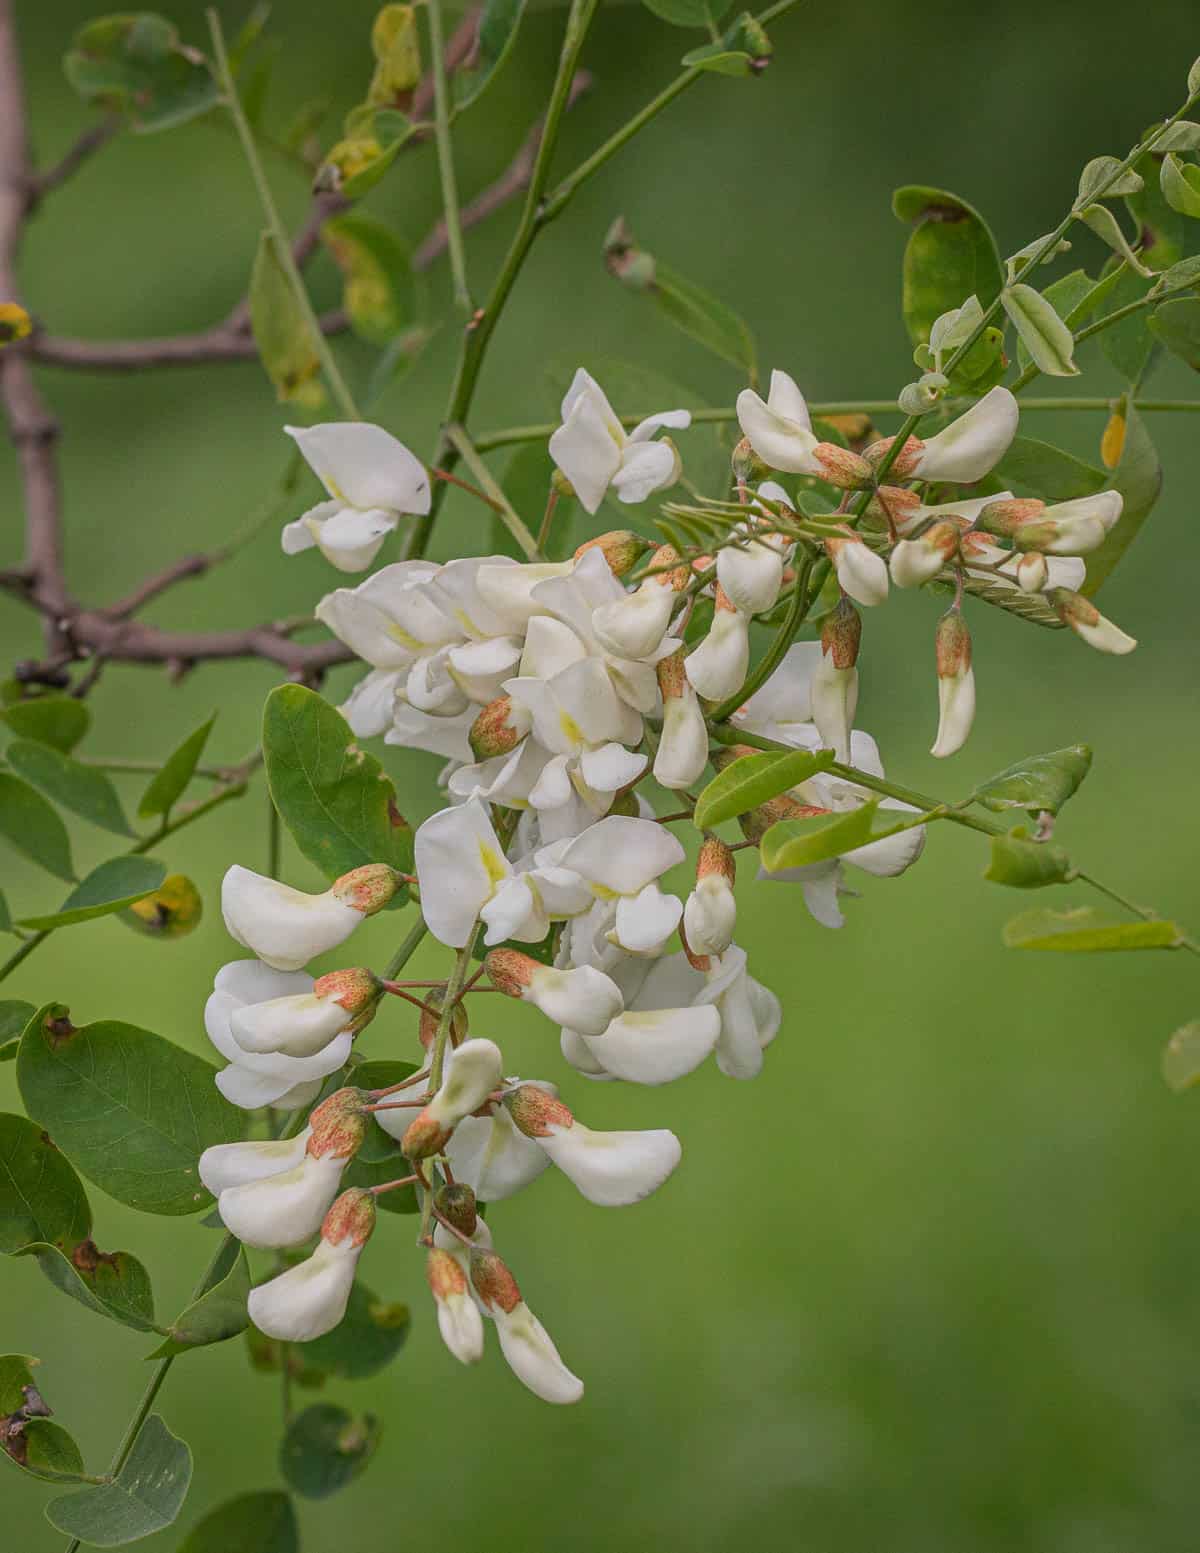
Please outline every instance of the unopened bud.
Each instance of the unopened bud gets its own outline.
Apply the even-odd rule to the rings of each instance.
[[[961,533],[960,525],[950,520],[943,520],[933,524],[916,538],[899,540],[891,554],[889,568],[892,581],[900,588],[919,586],[935,578],[959,552]]]
[[[441,1151],[459,1122],[482,1106],[502,1080],[502,1057],[498,1047],[487,1039],[474,1039],[465,1042],[450,1054],[445,1077],[436,1095],[407,1128],[401,1140],[401,1150],[410,1160],[423,1159]]]
[[[1136,640],[1127,634],[1101,614],[1090,601],[1074,591],[1060,587],[1047,590],[1046,596],[1059,618],[1088,644],[1097,650],[1122,656],[1133,651],[1137,644]]]
[[[467,1293],[467,1276],[459,1261],[448,1251],[435,1246],[428,1250],[426,1265],[426,1276],[432,1294],[437,1302]]]
[[[549,1137],[551,1127],[556,1126],[570,1128],[575,1119],[568,1107],[544,1089],[534,1084],[523,1084],[505,1096],[505,1105],[516,1127],[528,1138]]]
[[[1039,593],[1045,588],[1049,570],[1045,556],[1037,551],[1018,555],[1014,571],[1019,588],[1026,593]]]
[[[198,927],[203,911],[202,898],[195,884],[186,875],[174,874],[164,879],[158,890],[131,905],[121,916],[128,925],[149,936],[173,939],[185,936]]]
[[[468,1237],[475,1235],[478,1220],[476,1195],[472,1187],[465,1183],[456,1182],[442,1185],[435,1194],[434,1205],[438,1212],[457,1230]]]
[[[720,838],[708,833],[702,845],[697,859],[695,887],[685,903],[682,932],[689,960],[694,964],[698,958],[724,953],[732,941],[737,919],[737,910],[734,892],[736,868],[734,853]]]
[[[514,949],[493,949],[485,956],[484,968],[492,985],[507,996],[520,998],[531,985],[534,974],[539,968],[538,962],[528,955]]]
[[[866,607],[878,605],[886,599],[888,591],[888,567],[881,557],[869,548],[853,530],[846,528],[843,537],[831,537],[824,540],[825,548],[832,562],[842,590],[853,599]]]
[[[332,1245],[338,1245],[348,1240],[356,1247],[362,1246],[371,1235],[375,1227],[377,1211],[374,1194],[368,1190],[360,1188],[349,1188],[337,1198],[326,1214],[321,1226],[321,1238]]]
[[[611,531],[584,542],[574,551],[574,559],[578,561],[589,550],[600,549],[614,576],[619,578],[628,574],[651,546],[651,542],[628,530]]]
[[[859,655],[862,633],[862,617],[847,598],[842,598],[837,605],[822,621],[820,637],[823,653],[830,658],[837,669],[846,669],[854,667]]]
[[[677,549],[673,545],[665,544],[656,548],[649,559],[648,567],[651,573],[646,580],[678,592],[686,587],[690,579],[690,569],[687,563],[682,561]]]
[[[1004,537],[1014,534],[1016,530],[1035,521],[1045,510],[1045,502],[1036,498],[1007,498],[990,503],[982,509],[975,522],[975,527],[985,532]]]
[[[745,838],[757,844],[769,829],[782,819],[809,818],[827,813],[826,809],[820,806],[807,805],[785,794],[771,799],[737,818]]]
[[[354,1023],[348,1026],[355,1034],[369,1023],[377,1009],[381,986],[379,979],[368,968],[359,967],[326,973],[314,982],[312,990],[315,996],[335,1002],[354,1017]]]
[[[495,1251],[474,1249],[470,1252],[470,1277],[472,1285],[481,1300],[486,1307],[508,1313],[521,1303],[521,1294],[518,1284],[502,1258]]]
[[[748,438],[744,437],[734,447],[731,457],[731,467],[735,480],[740,484],[757,483],[767,471],[767,467],[758,457],[752,447]]]
[[[864,517],[876,526],[882,525],[901,533],[918,519],[922,505],[919,493],[900,486],[885,485],[879,487],[873,492],[865,510]]]
[[[656,672],[659,686],[664,702],[681,698],[690,689],[684,666],[685,652],[682,647],[667,657],[660,660],[656,666]]]
[[[820,468],[820,477],[837,488],[847,490],[863,490],[873,485],[873,468],[863,456],[837,444],[828,442],[818,442],[812,451],[812,456]]]
[[[698,882],[714,876],[720,877],[732,886],[736,879],[736,863],[734,854],[726,843],[719,837],[710,833],[706,835],[698,854],[695,877]]]
[[[919,437],[910,436],[888,468],[888,473],[898,478],[907,478],[913,474],[926,445]],[[873,469],[878,469],[891,450],[896,439],[892,436],[876,441],[864,450],[863,457]]]
[[[425,1159],[441,1152],[453,1133],[453,1127],[438,1119],[428,1105],[414,1119],[406,1129],[401,1139],[401,1151],[408,1160]]]
[[[510,753],[526,736],[531,725],[531,718],[527,709],[513,702],[512,697],[506,694],[491,701],[477,716],[468,733],[468,740],[477,762]]]
[[[396,870],[385,864],[378,863],[361,866],[336,879],[329,892],[335,899],[358,910],[363,916],[369,917],[386,907],[394,897],[402,882]]]
[[[310,1134],[305,1151],[314,1157],[347,1158],[355,1153],[365,1138],[370,1118],[364,1108],[368,1101],[365,1091],[352,1087],[345,1087],[335,1092],[313,1110],[309,1118]]]
[[[965,744],[973,723],[975,708],[975,692],[970,634],[959,609],[951,609],[939,620],[935,636],[935,651],[939,701],[939,725],[936,740],[931,752],[935,757],[944,758],[956,752]]]
[[[559,497],[565,499],[573,499],[576,494],[575,489],[568,478],[557,467],[552,471],[551,482],[552,489]]]
[[[431,1050],[440,1024],[444,995],[435,989],[427,997],[419,1017],[418,1036],[421,1045],[427,1051]],[[468,1032],[469,1023],[465,1004],[461,1001],[455,1003],[450,1016],[449,1036],[452,1046],[457,1047]]]

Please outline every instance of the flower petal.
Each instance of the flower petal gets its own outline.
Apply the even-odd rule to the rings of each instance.
[[[402,443],[380,427],[366,422],[334,422],[306,428],[284,427],[285,432],[295,440],[304,458],[334,499],[363,509],[379,507],[398,513],[425,515],[432,505],[429,478],[423,465]]]

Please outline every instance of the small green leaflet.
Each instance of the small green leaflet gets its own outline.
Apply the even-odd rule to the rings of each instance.
[[[46,1402],[32,1370],[41,1362],[30,1355],[4,1354],[0,1356],[0,1416],[5,1422],[0,1428],[0,1454],[30,1475],[51,1482],[80,1481],[84,1474],[84,1464],[78,1447],[68,1432],[48,1418],[52,1410]]]
[[[925,822],[925,817],[877,826],[878,799],[872,799],[857,809],[841,812],[823,812],[814,815],[780,821],[771,827],[762,838],[760,851],[764,869],[773,873],[834,859],[865,845]]]
[[[167,759],[148,784],[139,802],[137,812],[139,818],[166,816],[185,790],[193,775],[212,729],[217,715],[215,711],[201,726],[188,735]]]
[[[1179,924],[1161,919],[1131,921],[1116,919],[1095,908],[1082,907],[1060,911],[1037,909],[1023,913],[1007,922],[1003,932],[1003,943],[1010,948],[1059,952],[1083,952],[1177,948],[1183,936]]]
[[[166,875],[166,866],[157,860],[138,855],[128,855],[111,859],[97,866],[70,894],[56,912],[20,919],[20,926],[35,930],[52,930],[86,921],[125,909],[158,889]]]
[[[63,63],[65,74],[72,87],[89,103],[126,114],[133,130],[144,133],[166,129],[208,111],[218,100],[217,85],[205,59],[194,48],[184,47],[175,26],[160,16],[147,12],[106,16],[85,24],[77,33]]]
[[[120,800],[112,783],[104,773],[81,763],[51,746],[23,740],[14,740],[6,749],[6,757],[16,774],[35,787],[51,800],[97,826],[123,837],[132,838],[135,834],[123,812]]]
[[[45,1511],[48,1520],[59,1531],[95,1547],[115,1547],[143,1538],[172,1524],[177,1517],[191,1480],[192,1460],[188,1445],[171,1433],[159,1415],[151,1414],[142,1426],[125,1463],[113,1481],[51,1500]]]
[[[1080,371],[1073,363],[1073,334],[1046,298],[1029,285],[1018,282],[1004,288],[1001,298],[1004,309],[1014,324],[1033,361],[1044,374],[1055,376],[1074,376]]]
[[[17,702],[0,710],[0,719],[17,737],[50,745],[64,753],[70,753],[87,731],[91,722],[91,712],[83,701],[67,696],[47,696],[32,700]]]
[[[284,1491],[270,1490],[240,1495],[218,1506],[201,1519],[179,1547],[178,1553],[300,1553],[299,1532],[294,1508],[289,1496]]]
[[[692,820],[698,829],[705,830],[744,813],[804,782],[833,763],[833,750],[798,750],[793,752],[765,752],[742,756],[728,764],[701,792]]]
[[[9,843],[56,877],[74,883],[75,873],[67,830],[56,810],[35,788],[8,772],[0,772],[0,833]]]
[[[239,1242],[231,1236],[226,1236],[206,1286],[169,1327],[166,1339],[148,1358],[159,1359],[229,1339],[241,1333],[248,1326],[247,1299],[251,1285],[245,1254]]]
[[[1006,834],[993,836],[991,846],[991,860],[983,877],[989,881],[1016,888],[1037,888],[1064,882],[1074,876],[1069,857],[1064,849],[1052,843],[1033,841],[1024,828],[1018,827]]]
[[[994,813],[1015,808],[1025,809],[1035,814],[1045,810],[1055,815],[1079,787],[1089,772],[1093,758],[1090,746],[1080,744],[1044,754],[1026,757],[980,784],[973,795]]]
[[[307,1498],[320,1499],[331,1495],[347,1485],[363,1471],[378,1447],[380,1435],[380,1423],[371,1413],[357,1419],[344,1409],[331,1403],[316,1403],[293,1419],[281,1444],[280,1465],[284,1478],[295,1491]]]

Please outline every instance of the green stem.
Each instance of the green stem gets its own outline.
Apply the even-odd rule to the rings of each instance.
[[[445,429],[445,435],[450,446],[471,472],[494,505],[498,514],[529,560],[537,559],[540,553],[537,540],[513,507],[483,461],[466,431],[460,424],[450,423]]]
[[[721,722],[746,701],[766,682],[778,666],[794,641],[796,634],[806,615],[809,605],[808,583],[815,557],[811,550],[806,549],[804,559],[794,584],[787,613],[767,651],[738,691],[715,708],[711,715],[713,721]]]
[[[281,824],[279,815],[269,792],[266,799],[268,812],[267,831],[267,876],[276,880],[280,879],[281,856]]]
[[[435,107],[435,132],[447,249],[456,303],[469,312],[472,306],[468,285],[459,198],[451,138],[449,93],[445,62],[445,47],[440,0],[427,0]]]
[[[213,46],[215,73],[225,104],[231,115],[260,200],[269,233],[275,245],[278,258],[308,324],[314,349],[333,395],[348,418],[354,420],[361,418],[353,397],[339,369],[330,346],[317,320],[302,277],[293,259],[290,238],[283,224],[261,161],[253,134],[242,107],[230,66],[222,25],[217,11],[210,7],[206,13]]]
[[[429,1087],[430,1094],[436,1094],[441,1085],[444,1066],[444,1061],[454,1009],[466,982],[471,965],[475,946],[482,924],[477,920],[472,928],[467,942],[458,953],[444,993],[437,1030],[431,1047]]]
[[[386,967],[384,974],[385,979],[393,980],[412,956],[428,932],[427,925],[422,917],[415,924]]]

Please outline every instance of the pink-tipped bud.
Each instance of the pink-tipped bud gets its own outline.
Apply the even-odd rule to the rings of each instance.
[[[457,1230],[468,1237],[474,1236],[478,1221],[476,1194],[471,1186],[463,1182],[446,1183],[435,1193],[434,1204],[438,1212]]]
[[[419,1016],[418,1037],[421,1045],[427,1051],[431,1051],[440,1023],[443,994],[435,990],[429,994]],[[455,1004],[451,1014],[449,1033],[452,1046],[457,1047],[468,1033],[469,1023],[465,1004],[461,1000]]]
[[[822,621],[820,638],[823,654],[831,659],[834,667],[840,670],[853,668],[858,660],[862,635],[862,618],[848,598],[842,598],[837,605]]]
[[[523,1084],[505,1096],[505,1105],[516,1127],[528,1138],[548,1137],[552,1126],[570,1128],[574,1121],[573,1114],[566,1105],[537,1085]]]
[[[435,1300],[441,1302],[467,1293],[467,1276],[458,1259],[448,1251],[435,1246],[428,1250],[426,1265],[426,1275],[429,1287]]]
[[[710,833],[706,835],[697,858],[695,887],[686,901],[681,929],[681,936],[688,959],[698,969],[707,970],[708,956],[723,954],[733,940],[737,917],[737,909],[734,888],[736,880],[736,866],[734,853],[721,839]]]
[[[652,574],[646,578],[646,582],[653,582],[677,592],[681,591],[687,586],[690,579],[690,569],[687,563],[682,561],[677,549],[673,545],[665,544],[656,548],[649,559],[648,567]]]
[[[1045,588],[1049,573],[1049,567],[1045,556],[1037,551],[1018,555],[1014,571],[1019,588],[1026,593],[1039,593]]]
[[[877,488],[866,507],[864,517],[876,526],[883,526],[902,532],[918,518],[922,504],[919,494],[901,486],[885,485]]]
[[[742,484],[755,483],[768,472],[767,467],[756,455],[748,438],[743,437],[735,446],[731,455],[731,467],[735,480]]]
[[[313,1110],[309,1118],[310,1135],[306,1147],[307,1153],[316,1158],[348,1158],[356,1152],[365,1138],[370,1118],[364,1108],[368,1102],[367,1092],[357,1088],[347,1087],[335,1092]]]
[[[507,996],[520,998],[530,986],[539,965],[532,957],[514,949],[494,949],[485,956],[484,964],[486,973],[493,986]]]
[[[1137,642],[1099,612],[1090,601],[1074,591],[1060,587],[1048,590],[1046,596],[1060,619],[1096,650],[1123,656],[1135,649]]]
[[[473,722],[468,734],[468,741],[477,761],[482,761],[509,753],[525,738],[531,725],[531,719],[527,709],[514,703],[510,695],[501,695],[486,705]]]
[[[889,568],[892,581],[900,588],[919,586],[935,578],[959,552],[961,533],[959,525],[951,520],[944,520],[933,524],[917,537],[899,540],[891,554]]]
[[[349,1029],[356,1034],[372,1020],[377,1010],[381,987],[380,980],[366,967],[357,967],[328,973],[314,981],[312,992],[319,998],[329,998],[355,1017]]]
[[[697,883],[714,876],[722,878],[731,886],[736,882],[736,860],[733,852],[721,838],[707,833],[698,855],[695,875]]]
[[[690,688],[684,667],[685,649],[681,647],[671,654],[657,663],[656,672],[659,686],[664,702],[678,699],[684,696]]]
[[[363,865],[334,880],[329,892],[336,900],[357,910],[364,916],[372,916],[390,903],[403,882],[396,871],[385,863]]]
[[[440,1153],[453,1134],[453,1127],[440,1120],[430,1106],[426,1106],[409,1125],[402,1136],[400,1145],[402,1154],[410,1160],[420,1160]]]
[[[919,437],[910,436],[889,467],[888,474],[900,479],[908,478],[914,473],[926,445]],[[864,450],[863,457],[873,469],[878,469],[891,449],[896,438],[888,437],[875,442]]]
[[[361,1247],[371,1235],[375,1227],[377,1211],[374,1195],[367,1189],[349,1188],[336,1199],[326,1214],[321,1226],[321,1238],[333,1246],[349,1241],[354,1247]]]
[[[940,618],[936,631],[935,650],[939,700],[939,723],[936,741],[930,752],[936,757],[943,758],[956,752],[964,745],[972,727],[975,711],[975,691],[970,633],[959,609],[953,608]]]
[[[521,1301],[521,1294],[518,1284],[502,1258],[495,1251],[472,1249],[470,1256],[470,1280],[482,1303],[491,1310],[497,1309],[505,1313],[512,1312]]]
[[[748,840],[758,843],[769,828],[781,820],[822,815],[830,811],[820,806],[807,805],[785,794],[771,799],[738,817],[739,826]]]
[[[574,551],[574,558],[577,562],[588,550],[600,549],[614,576],[619,578],[629,574],[653,543],[629,530],[611,531],[584,542]]]
[[[1045,510],[1045,502],[1036,498],[1006,498],[990,503],[982,509],[975,522],[975,527],[981,531],[1003,537],[1011,536],[1018,529],[1036,521]]]
[[[831,442],[818,442],[812,451],[812,456],[820,470],[820,478],[840,489],[849,490],[862,490],[871,486],[874,478],[872,466],[863,456]]]

